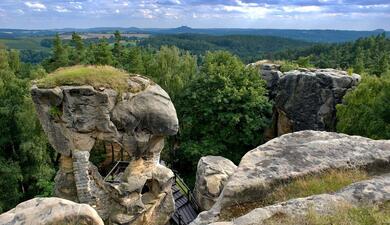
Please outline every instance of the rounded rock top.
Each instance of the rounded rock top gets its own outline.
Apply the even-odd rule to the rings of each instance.
[[[50,89],[61,86],[83,86],[87,85],[99,90],[106,88],[114,89],[118,92],[137,92],[145,90],[150,85],[155,85],[152,81],[145,77],[135,74],[129,74],[125,71],[109,66],[80,65],[79,65],[75,66],[60,68],[40,80],[36,80],[34,84],[41,89]]]

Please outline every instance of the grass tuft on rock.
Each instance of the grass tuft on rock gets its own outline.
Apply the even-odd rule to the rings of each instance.
[[[375,205],[362,207],[342,206],[335,206],[335,210],[333,214],[321,215],[313,210],[309,210],[308,214],[304,216],[290,217],[283,214],[277,215],[272,217],[264,222],[264,225],[328,225],[332,224],[343,225],[385,225],[390,224],[390,201],[380,205]]]
[[[238,204],[222,210],[220,217],[222,221],[230,220],[236,218],[245,214],[256,208],[259,208],[297,198],[309,197],[308,196],[335,192],[353,183],[368,179],[368,175],[366,171],[357,169],[349,170],[335,170],[337,169],[324,172],[320,174],[310,175],[293,180],[291,182],[284,184],[276,185],[275,189],[263,198],[255,202]]]
[[[368,174],[364,170],[331,170],[319,175],[315,175],[303,177],[286,184],[278,187],[271,195],[266,198],[264,202],[267,204],[273,204],[273,203],[286,201],[290,199],[305,197],[326,193],[330,193],[335,192],[355,182],[356,182],[368,179]]]
[[[122,70],[120,70],[110,66],[94,66],[90,65],[86,66],[80,65],[76,66],[61,68],[55,71],[44,78],[36,81],[37,88],[53,88],[57,86],[72,86],[89,85],[95,88],[101,88],[101,87],[114,89],[119,92],[123,92],[128,91],[135,92],[140,90],[134,90],[133,91],[134,87],[130,87],[128,83],[129,79],[132,80],[132,76]]]

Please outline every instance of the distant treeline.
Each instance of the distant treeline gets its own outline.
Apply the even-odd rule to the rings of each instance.
[[[41,37],[53,36],[57,33],[62,34],[72,34],[73,32],[82,33],[107,33],[105,34],[113,33],[117,30],[123,33],[135,33],[140,34],[163,35],[187,34],[196,35],[200,34],[217,36],[236,35],[265,36],[272,36],[319,43],[339,43],[357,40],[359,38],[377,35],[385,31],[381,29],[370,31],[335,30],[308,30],[286,29],[251,29],[229,28],[203,29],[196,29],[185,26],[175,28],[161,29],[149,28],[145,28],[129,27],[131,28],[109,27],[78,29],[73,28],[50,30],[29,30],[7,29],[0,29],[0,38],[18,38]]]
[[[140,42],[140,46],[146,46],[158,49],[162,46],[175,46],[179,48],[190,52],[193,54],[200,56],[205,55],[206,51],[226,50],[240,57],[246,63],[265,58],[271,58],[273,54],[278,51],[303,47],[312,46],[312,43],[301,41],[284,38],[268,36],[233,35],[225,36],[215,36],[195,34],[180,34],[178,35],[160,35],[145,39]]]
[[[299,58],[306,57],[307,59],[313,66],[321,68],[340,68],[346,70],[352,70],[357,73],[366,73],[379,76],[389,69],[390,45],[390,39],[386,37],[385,33],[379,34],[381,35],[358,39],[357,41],[340,44],[319,44],[307,48],[295,49],[289,49],[278,53],[274,55],[274,59],[289,60],[298,60]]]

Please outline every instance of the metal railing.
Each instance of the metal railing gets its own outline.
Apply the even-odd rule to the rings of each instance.
[[[192,205],[198,214],[200,212],[200,208],[198,203],[190,189],[185,183],[184,181],[179,175],[177,171],[173,170],[175,177],[175,182],[178,187],[182,192],[184,194],[185,194],[188,200]]]

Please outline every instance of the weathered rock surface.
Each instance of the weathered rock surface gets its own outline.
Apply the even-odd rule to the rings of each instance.
[[[175,134],[178,130],[178,121],[175,109],[167,93],[160,87],[144,77],[138,76],[128,76],[128,91],[118,93],[116,90],[102,87],[98,88],[90,86],[60,86],[48,89],[40,88],[33,86],[31,90],[33,100],[41,123],[49,141],[56,151],[61,154],[60,168],[55,179],[56,183],[55,192],[57,196],[82,203],[87,203],[97,210],[100,216],[111,224],[166,224],[174,210],[174,203],[171,188],[173,180],[173,174],[171,170],[159,164],[160,153],[164,145],[164,136]],[[110,142],[117,147],[122,148],[130,160],[130,164],[118,179],[119,183],[109,183],[104,181],[97,168],[89,161],[90,155],[94,153],[94,145],[104,140],[105,145]]]
[[[207,224],[217,221],[222,210],[232,205],[243,203],[258,202],[269,192],[279,184],[288,181],[311,174],[318,174],[325,170],[331,169],[365,167],[372,170],[378,167],[390,167],[390,141],[380,140],[377,141],[362,137],[327,132],[315,131],[302,131],[284,135],[268,142],[247,153],[242,159],[238,167],[230,178],[217,201],[209,211],[200,214],[193,224]],[[390,187],[385,187],[388,192]]]
[[[266,220],[277,215],[283,215],[289,217],[305,216],[309,211],[313,210],[319,214],[328,214],[335,213],[339,206],[365,206],[384,203],[390,200],[390,174],[389,174],[369,180],[355,183],[333,194],[326,194],[316,195],[304,198],[293,199],[288,201],[262,208],[257,208],[245,215],[237,218],[229,222],[220,222],[212,223],[212,225],[261,225]]]
[[[274,99],[276,97],[278,89],[277,90],[279,80],[283,75],[283,74],[280,70],[281,66],[276,64],[266,63],[262,64],[260,64],[259,72],[263,79],[265,80],[267,84],[267,88],[269,91],[269,97],[270,99]]]
[[[227,159],[220,156],[207,156],[201,158],[198,163],[197,167],[196,180],[194,191],[194,195],[202,210],[209,210],[213,206],[220,194],[226,183],[228,179],[233,173],[237,167],[234,163]]]
[[[57,224],[66,225],[104,225],[103,221],[92,207],[86,204],[80,204],[67,200],[59,198],[35,198],[21,203],[11,210],[0,215],[0,224],[5,225],[34,225],[38,224],[43,225],[59,225]]]
[[[306,130],[335,131],[336,121],[336,105],[342,103],[342,99],[348,90],[353,88],[360,82],[360,76],[356,74],[348,75],[348,72],[331,69],[325,69],[309,70],[295,70],[287,72],[282,75],[277,83],[277,87],[275,100],[274,121],[274,128],[275,136],[279,136],[283,134],[297,131]]]

